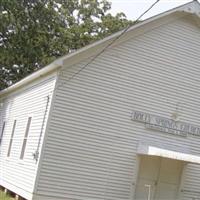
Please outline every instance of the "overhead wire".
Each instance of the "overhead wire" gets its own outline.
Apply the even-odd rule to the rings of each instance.
[[[128,31],[130,27],[135,26],[129,24],[118,36],[107,45],[97,54],[84,65],[82,65],[84,66],[72,75],[72,76],[62,83],[57,85],[57,87],[55,87],[55,91],[56,90],[62,86],[64,85],[71,80],[81,72],[92,63],[102,54],[111,46],[120,38]],[[143,16],[151,10],[160,0],[156,0],[153,4],[138,17],[134,22],[134,24],[137,24]]]

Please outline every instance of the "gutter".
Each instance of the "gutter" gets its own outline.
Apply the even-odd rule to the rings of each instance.
[[[62,62],[61,64],[60,60],[57,60],[55,61],[43,68],[35,72],[30,75],[29,75],[20,81],[1,91],[0,92],[0,96],[2,96],[13,91],[18,88],[23,86],[35,80],[36,79],[40,78],[49,73],[53,71],[54,71],[60,67],[62,67]]]
[[[23,85],[27,84],[36,79],[42,77],[48,73],[49,73],[61,67],[73,64],[77,62],[79,61],[77,60],[83,60],[84,58],[88,58],[92,56],[101,51],[101,49],[106,47],[106,42],[107,44],[110,40],[114,40],[114,38],[119,36],[124,30],[122,30],[107,37],[99,41],[95,42],[72,53],[61,57],[45,67],[37,71],[11,86],[1,91],[0,92],[0,96],[4,95],[11,92],[16,89],[23,86]],[[198,1],[194,0],[190,2],[178,7],[157,15],[147,19],[141,22],[134,25],[128,30],[126,34],[133,34],[129,32],[139,28],[140,28],[149,23],[157,20],[170,14],[174,13],[174,14],[178,13],[181,15],[187,14],[189,13],[197,16],[200,17],[200,5]],[[125,36],[121,37],[123,38],[120,38],[122,41]],[[75,62],[74,60],[75,57]]]

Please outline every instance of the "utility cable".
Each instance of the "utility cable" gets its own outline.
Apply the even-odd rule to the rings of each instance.
[[[79,70],[75,73],[69,78],[65,81],[59,85],[58,83],[57,88],[56,86],[55,90],[64,85],[69,81],[79,74],[82,71],[92,63],[102,54],[111,46],[120,38],[128,31],[130,27],[131,27],[133,26],[129,24],[119,35],[106,46],[88,62]],[[150,7],[137,18],[134,22],[134,24],[137,24],[143,16],[151,10],[160,0],[156,0]]]

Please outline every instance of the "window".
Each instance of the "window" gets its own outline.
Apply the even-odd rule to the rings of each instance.
[[[14,135],[16,124],[16,120],[14,120],[12,131],[11,138],[10,139],[9,146],[8,150],[7,157],[11,157],[10,156],[12,145]]]
[[[1,130],[0,143],[1,144],[3,137],[5,126],[5,122],[3,122],[2,130]]]
[[[28,120],[25,133],[23,143],[21,152],[20,159],[23,159],[24,157],[25,150],[28,136],[29,131],[31,122],[31,119],[33,118],[29,117]]]

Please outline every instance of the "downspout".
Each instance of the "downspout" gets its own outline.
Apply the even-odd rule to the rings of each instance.
[[[39,151],[41,143],[43,131],[44,130],[45,122],[48,110],[48,108],[50,100],[50,96],[48,94],[47,99],[47,100],[44,114],[41,128],[40,133],[40,134],[37,147],[36,151],[33,153],[33,157],[37,164],[39,156]]]

